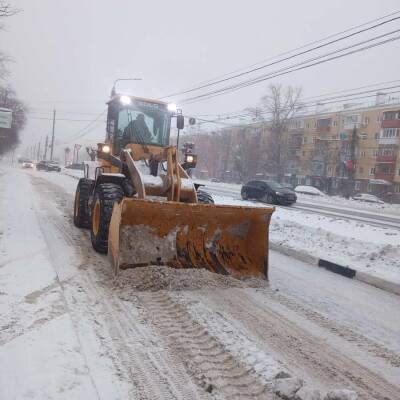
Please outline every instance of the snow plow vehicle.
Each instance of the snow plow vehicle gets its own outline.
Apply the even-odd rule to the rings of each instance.
[[[97,160],[85,164],[85,177],[79,180],[74,203],[74,222],[77,227],[90,229],[91,242],[95,251],[108,254],[115,274],[121,269],[151,265],[165,265],[177,268],[205,268],[213,272],[241,277],[268,277],[268,237],[270,218],[275,208],[269,207],[258,208],[224,205],[204,204],[200,203],[195,184],[180,163],[177,147],[169,145],[171,122],[175,120],[178,131],[184,128],[184,116],[175,106],[161,101],[117,94],[113,91],[108,107],[106,137],[104,143],[98,143]],[[187,163],[195,161],[193,157],[183,162]]]

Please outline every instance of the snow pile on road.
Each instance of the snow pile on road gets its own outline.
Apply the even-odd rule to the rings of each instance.
[[[253,278],[244,280],[239,280],[232,277],[216,274],[204,269],[176,269],[164,266],[148,266],[124,270],[121,270],[115,281],[114,286],[130,299],[132,292],[143,291],[156,291],[165,290],[176,291],[187,290],[210,289],[216,288],[220,289],[238,287],[242,288],[247,287],[266,287],[267,281]]]

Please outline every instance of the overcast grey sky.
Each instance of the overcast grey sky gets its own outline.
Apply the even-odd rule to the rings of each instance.
[[[117,77],[142,77],[144,81],[122,87],[134,94],[150,97],[159,97],[259,61],[325,36],[395,11],[400,8],[399,0],[338,0],[332,1],[310,0],[297,1],[237,0],[167,1],[101,0],[13,0],[14,5],[24,10],[21,14],[7,20],[6,30],[0,34],[0,47],[14,59],[10,81],[19,95],[33,110],[23,137],[27,144],[36,141],[51,132],[51,121],[46,119],[51,116],[51,109],[56,108],[60,118],[91,119],[103,110],[113,82]],[[375,49],[280,78],[276,82],[302,86],[307,97],[335,90],[345,89],[382,81],[400,79],[400,40]],[[188,114],[214,114],[235,111],[256,104],[270,82],[265,83],[204,102],[188,105],[183,111]],[[74,137],[88,122],[57,121],[56,132],[60,149],[63,141]],[[96,143],[104,137],[104,124],[98,123],[97,128],[79,141]],[[396,22],[376,33],[399,28],[400,24]],[[67,112],[79,112],[88,114],[67,114]]]

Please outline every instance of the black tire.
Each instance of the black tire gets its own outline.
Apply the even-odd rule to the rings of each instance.
[[[243,200],[248,200],[248,196],[246,190],[244,190],[243,192],[242,190],[241,196]]]
[[[81,178],[78,183],[75,196],[74,207],[74,224],[79,228],[90,228],[90,216],[88,203],[94,182],[91,179]]]
[[[214,199],[213,201],[212,195],[207,192],[203,190],[197,190],[197,194],[198,202],[201,204],[214,204]]]
[[[266,201],[269,204],[274,204],[274,202],[273,195],[271,194],[267,194],[265,195]]]
[[[100,253],[106,254],[108,251],[108,244],[109,226],[111,219],[113,208],[115,202],[120,202],[124,196],[124,192],[121,186],[113,183],[104,183],[97,186],[94,193],[91,211],[91,222],[90,226],[91,234],[91,240],[94,250]]]

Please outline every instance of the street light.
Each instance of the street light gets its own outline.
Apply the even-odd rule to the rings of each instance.
[[[140,81],[143,79],[141,78],[120,78],[115,80],[111,91],[111,97],[115,96],[116,94],[116,84],[121,81]]]

